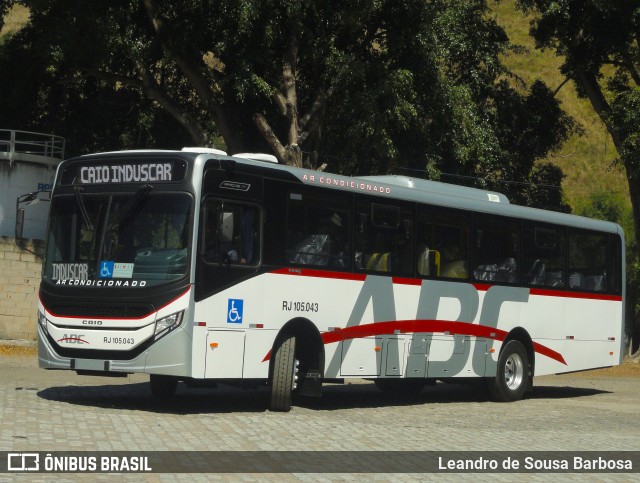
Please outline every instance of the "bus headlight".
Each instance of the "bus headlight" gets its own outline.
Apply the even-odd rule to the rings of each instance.
[[[45,314],[39,310],[38,311],[38,322],[44,333],[46,334],[48,333],[47,326],[47,320]]]
[[[155,332],[155,338],[156,340],[164,336],[176,328],[182,323],[184,311],[179,312],[175,313],[158,320],[156,323]]]

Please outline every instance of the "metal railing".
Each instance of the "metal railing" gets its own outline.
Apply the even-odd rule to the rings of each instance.
[[[56,163],[64,158],[65,143],[65,139],[59,136],[25,131],[0,129],[0,159],[7,159],[11,165],[15,161],[45,162],[47,164]]]

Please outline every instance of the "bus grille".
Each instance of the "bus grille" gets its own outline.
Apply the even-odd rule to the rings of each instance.
[[[141,318],[154,312],[154,307],[149,304],[119,304],[115,303],[110,305],[99,304],[62,304],[58,303],[46,307],[53,314],[59,316],[82,317],[126,318]]]

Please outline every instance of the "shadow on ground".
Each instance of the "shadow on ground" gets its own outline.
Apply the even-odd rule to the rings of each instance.
[[[136,410],[160,413],[177,414],[263,412],[268,409],[270,393],[268,388],[246,389],[221,385],[214,389],[192,389],[180,383],[174,397],[164,400],[156,399],[151,395],[148,383],[87,386],[66,386],[52,387],[40,390],[36,388],[16,388],[16,390],[34,390],[43,399],[76,405],[123,410]],[[372,384],[325,385],[322,399],[300,398],[295,401],[294,406],[320,411],[328,411],[349,409],[416,406],[445,403],[449,404],[474,402],[484,404],[496,404],[487,400],[486,394],[476,386],[438,383],[425,389],[417,395],[394,395],[381,392]],[[608,392],[591,388],[540,386],[533,389],[520,404],[526,404],[526,400],[559,399],[588,397]]]

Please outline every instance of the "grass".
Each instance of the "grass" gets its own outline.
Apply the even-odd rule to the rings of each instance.
[[[17,31],[28,22],[29,16],[29,12],[27,8],[20,5],[16,5],[11,8],[7,14],[4,19],[5,23],[0,31],[0,36],[13,33]]]

